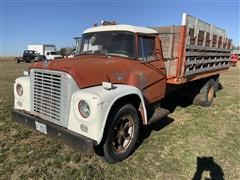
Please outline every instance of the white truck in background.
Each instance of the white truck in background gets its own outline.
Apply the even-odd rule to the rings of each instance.
[[[42,44],[40,45],[28,45],[28,50],[34,50],[41,55],[45,55],[47,59],[48,60],[50,60],[59,59],[63,57],[59,54],[60,53],[56,51],[56,46],[51,44]]]

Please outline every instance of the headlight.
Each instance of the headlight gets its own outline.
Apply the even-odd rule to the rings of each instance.
[[[81,100],[78,104],[78,108],[79,112],[83,118],[88,118],[90,114],[90,108],[87,102],[83,100]]]
[[[19,96],[21,97],[23,94],[23,88],[21,84],[17,83],[16,87],[16,91]]]

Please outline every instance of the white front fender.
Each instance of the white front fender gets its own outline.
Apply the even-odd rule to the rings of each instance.
[[[30,112],[30,77],[28,76],[23,76],[21,77],[20,77],[15,80],[14,87],[14,109],[25,110]],[[18,95],[16,91],[16,85],[19,84],[23,87],[23,95],[21,96]]]
[[[145,124],[147,123],[147,114],[145,105],[143,97],[141,91],[137,88],[133,86],[127,85],[122,85],[118,84],[113,86],[113,88],[109,90],[105,89],[102,86],[98,86],[79,90],[72,95],[70,111],[68,125],[68,129],[93,139],[99,143],[101,142],[103,135],[107,119],[111,109],[115,102],[123,97],[130,95],[137,95],[141,101],[141,106],[142,112],[141,112],[144,117],[143,119]],[[89,104],[90,110],[90,116],[87,118],[83,118],[78,111],[78,104],[80,100],[85,100]]]

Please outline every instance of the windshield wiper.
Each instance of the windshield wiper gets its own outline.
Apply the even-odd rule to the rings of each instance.
[[[86,54],[93,54],[93,52],[91,51],[86,51],[78,53],[79,55]]]
[[[107,51],[105,50],[97,50],[93,52],[94,54],[107,55]]]
[[[79,53],[80,54],[86,54],[89,55],[87,54],[92,55],[93,54],[102,55],[106,56],[107,54],[107,52],[103,50],[99,50],[95,51],[87,51]]]

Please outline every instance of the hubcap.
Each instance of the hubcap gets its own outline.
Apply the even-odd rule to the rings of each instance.
[[[122,115],[119,120],[116,124],[114,128],[113,134],[112,145],[114,151],[118,153],[124,153],[127,149],[130,144],[131,144],[133,137],[134,131],[134,127],[133,118],[129,115]]]

